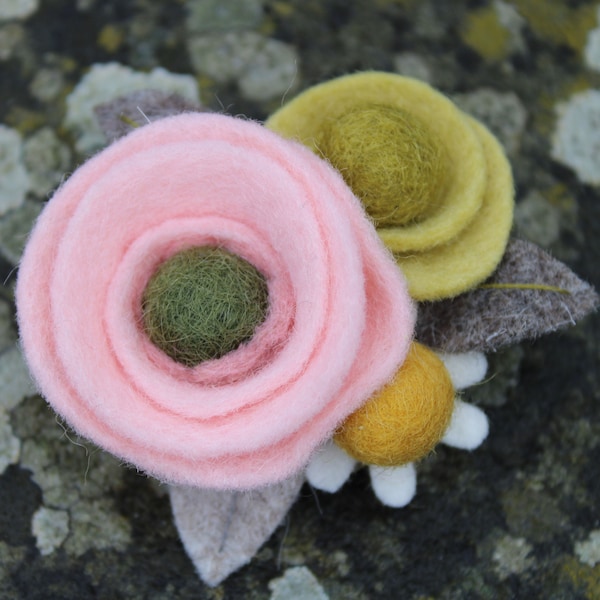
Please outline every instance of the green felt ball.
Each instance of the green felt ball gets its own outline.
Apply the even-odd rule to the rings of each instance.
[[[319,153],[335,167],[362,202],[367,212],[378,226],[400,226],[418,222],[433,214],[443,201],[448,173],[448,160],[443,149],[427,126],[412,115],[399,109],[382,106],[370,106],[351,111],[326,125],[316,143]]]
[[[257,328],[265,319],[268,308],[268,288],[264,277],[255,267],[240,257],[220,248],[212,247],[195,247],[176,254],[161,265],[150,279],[144,291],[142,299],[142,313],[144,330],[152,342],[175,361],[190,367],[196,366],[203,361],[220,358],[251,338]]]

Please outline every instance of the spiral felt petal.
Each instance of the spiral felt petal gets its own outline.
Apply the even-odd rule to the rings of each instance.
[[[403,226],[379,227],[377,231],[387,247],[393,251],[408,280],[411,295],[417,300],[431,300],[454,296],[472,287],[490,275],[501,259],[512,221],[513,199],[513,184],[510,168],[498,143],[483,126],[463,113],[449,100],[426,84],[412,79],[389,73],[368,72],[342,77],[309,89],[280,109],[267,120],[266,125],[284,136],[301,141],[315,152],[319,152],[319,140],[332,122],[353,111],[380,106],[396,109],[415,118],[418,123],[428,128],[430,137],[443,148],[447,163],[444,169],[449,175],[440,205],[426,218]]]
[[[82,434],[145,471],[169,482],[225,488],[253,487],[276,481],[298,470],[337,424],[392,375],[408,349],[415,316],[404,282],[349,189],[329,166],[296,144],[287,142],[256,124],[219,115],[189,114],[165,119],[135,131],[86,163],[59,189],[37,222],[22,261],[17,290],[18,315],[24,351],[40,390],[59,413]],[[189,368],[176,363],[151,345],[141,327],[141,297],[146,284],[158,265],[181,249],[205,245],[222,246],[256,266],[268,280],[270,303],[268,316],[251,341],[220,359]]]
[[[510,166],[498,142],[485,127],[473,119],[468,119],[481,141],[486,160],[488,176],[481,209],[471,223],[453,240],[448,244],[434,248],[427,252],[402,255],[396,255],[397,260],[409,282],[409,289],[412,297],[418,300],[436,300],[456,296],[482,282],[493,272],[500,262],[507,245],[512,225],[513,213],[513,180]]]
[[[464,119],[463,115],[452,102],[426,84],[419,81],[385,73],[372,72],[342,77],[311,88],[279,110],[267,120],[266,126],[289,138],[296,139],[317,151],[317,140],[326,121],[334,121],[353,109],[381,105],[405,110],[431,126],[431,131],[448,150],[448,157],[452,164],[453,175],[444,202],[431,218],[412,227],[379,229],[379,233],[386,244],[393,252],[418,251],[449,241],[474,217],[481,205],[481,197],[485,185],[486,169],[479,140]],[[470,177],[462,177],[463,171],[469,171]]]

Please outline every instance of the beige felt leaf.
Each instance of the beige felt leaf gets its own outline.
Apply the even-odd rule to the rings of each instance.
[[[177,94],[169,94],[156,90],[140,90],[96,106],[94,110],[97,120],[107,140],[111,142],[127,134],[135,128],[160,119],[185,112],[199,112],[207,110]]]
[[[249,491],[227,491],[181,486],[170,486],[170,496],[175,523],[186,551],[204,582],[211,586],[217,585],[233,572],[249,562],[262,545],[271,535],[284,518],[297,497],[304,480],[303,473],[295,476],[277,484]]]
[[[488,288],[480,286],[455,298],[420,305],[416,334],[417,339],[428,346],[448,352],[464,352],[473,350],[488,352],[571,325],[598,307],[599,297],[593,288],[579,278],[563,263],[555,259],[532,243],[520,240],[510,240],[500,266],[485,284],[532,284],[560,288],[568,293],[562,293],[546,289]]]

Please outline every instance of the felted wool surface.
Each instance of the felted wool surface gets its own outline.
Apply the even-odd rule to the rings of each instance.
[[[373,466],[369,467],[372,488],[377,498],[385,505],[394,508],[401,508],[409,504],[416,494],[417,482],[417,474],[413,462],[399,467],[389,467]]]
[[[449,352],[466,352],[470,351],[491,352],[507,345],[538,336],[572,325],[598,307],[599,299],[593,288],[574,274],[566,265],[555,259],[534,244],[521,240],[511,240],[507,247],[505,255],[497,270],[485,284],[508,285],[508,288],[491,288],[479,287],[455,298],[436,302],[428,302],[420,305],[417,327],[417,339],[434,348]],[[510,288],[513,284],[538,285],[543,289]],[[542,287],[558,288],[566,293]]]
[[[514,200],[511,168],[499,144],[486,128],[471,118],[464,117],[469,120],[482,145],[487,165],[487,177],[482,206],[471,222],[467,225],[454,240],[419,254],[396,255],[397,260],[409,282],[409,288],[413,297],[418,300],[434,300],[456,296],[472,288],[486,279],[496,268],[502,257],[509,238],[512,222]],[[413,286],[410,281],[419,281]]]
[[[512,223],[513,199],[513,183],[510,167],[497,141],[482,125],[460,111],[452,102],[425,83],[390,73],[367,72],[342,77],[309,89],[276,112],[266,122],[266,126],[289,138],[298,140],[326,158],[339,170],[363,201],[367,210],[378,225],[378,233],[384,242],[394,253],[407,278],[411,295],[417,300],[431,300],[454,296],[472,287],[490,275],[502,257]],[[378,190],[379,199],[368,196],[372,189]],[[442,164],[430,165],[426,161],[436,161]],[[430,185],[432,177],[437,185]]]
[[[462,390],[472,386],[482,381],[486,374],[488,366],[486,356],[481,352],[472,351],[461,353],[447,353],[437,352],[437,354],[444,364],[449,374],[455,390]]]
[[[249,562],[261,546],[271,535],[284,518],[297,497],[304,480],[300,474],[276,484],[244,492],[216,490],[182,486],[171,486],[169,491],[174,520],[186,551],[203,581],[215,587],[231,573]]]
[[[393,379],[381,390],[376,393],[359,409],[347,417],[336,432],[334,441],[352,457],[366,464],[382,466],[398,466],[417,460],[428,454],[442,437],[449,424],[453,409],[455,392],[449,375],[443,363],[436,354],[421,344],[413,342],[406,359]]]
[[[340,447],[331,440],[330,440],[315,452],[307,466],[305,473],[308,483],[315,488],[331,493],[337,492],[349,478],[355,467],[356,461]]]
[[[186,112],[198,112],[206,109],[177,94],[171,94],[156,90],[149,89],[135,91],[129,94],[99,105],[94,108],[96,118],[107,140],[111,142],[131,132],[132,127],[145,125],[156,120]]]
[[[176,254],[162,264],[149,280],[142,297],[142,316],[144,329],[153,344],[179,363],[193,367],[206,360],[220,358],[251,339],[259,325],[264,321],[268,308],[268,287],[264,278],[256,268],[240,257],[221,248],[204,247],[185,250]]]
[[[483,411],[478,407],[456,398],[454,409],[450,423],[441,440],[445,444],[463,450],[473,450],[479,447],[487,437],[489,430],[489,423],[487,417]]]
[[[231,489],[255,487],[281,480],[304,467],[314,449],[332,434],[337,425],[394,375],[409,349],[415,317],[404,279],[366,218],[358,200],[331,167],[303,147],[283,139],[255,123],[206,113],[170,117],[135,130],[81,166],[54,195],[36,223],[22,259],[16,293],[22,346],[36,383],[49,402],[79,433],[150,474],[172,483]],[[149,279],[161,263],[180,250],[207,245],[223,247],[257,267],[269,284],[268,316],[250,341],[219,359],[191,368],[178,364],[151,343],[141,327],[141,296]]]

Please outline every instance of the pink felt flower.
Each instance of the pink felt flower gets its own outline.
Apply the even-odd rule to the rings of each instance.
[[[86,163],[56,193],[37,222],[21,264],[17,292],[18,314],[23,349],[39,388],[56,410],[80,433],[148,473],[171,482],[219,488],[243,489],[278,481],[304,467],[316,447],[329,437],[338,424],[395,374],[409,347],[415,315],[401,274],[379,240],[358,202],[335,171],[305,148],[282,139],[257,124],[220,115],[188,114],[168,118],[134,131]],[[219,359],[190,368],[177,363],[152,345],[141,326],[141,296],[149,279],[163,261],[185,248],[208,245],[224,247],[253,264],[267,278],[270,305],[267,317],[249,342]]]

